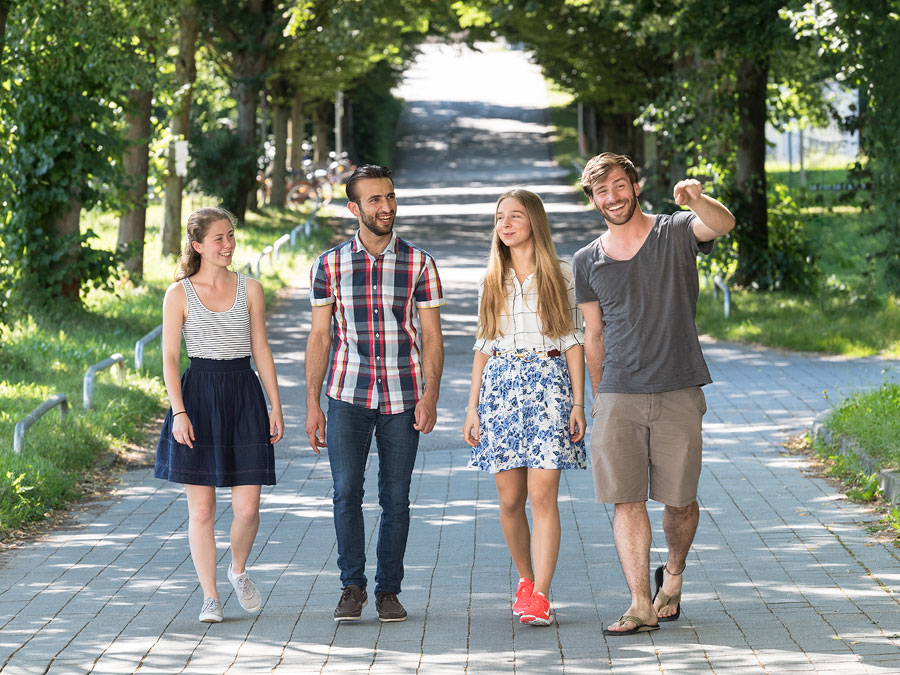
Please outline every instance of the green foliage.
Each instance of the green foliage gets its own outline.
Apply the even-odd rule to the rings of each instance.
[[[750,288],[755,291],[770,291],[777,290],[804,295],[813,295],[819,288],[821,272],[812,249],[806,223],[799,206],[794,200],[785,186],[776,183],[768,193],[768,251],[750,262],[751,267],[743,271],[755,280]],[[700,270],[710,275],[718,274],[728,281],[737,271],[739,242],[737,237],[731,237],[718,242],[711,255],[701,260]],[[720,199],[738,213],[742,211],[743,197],[733,187],[733,180],[728,175]],[[737,228],[745,224],[738,220]]]
[[[131,36],[118,32],[123,8],[110,0],[89,2],[89,11],[79,3],[24,1],[16,4],[9,18],[7,47],[1,56],[4,87],[11,95],[0,97],[0,138],[4,138],[4,172],[14,188],[0,206],[0,240],[7,288],[11,269],[21,296],[16,298],[37,309],[80,286],[82,279],[97,284],[105,283],[116,262],[111,254],[89,248],[91,233],[78,233],[78,208],[114,202],[118,196],[119,162],[122,144],[116,127],[125,93],[137,75],[131,55]]]
[[[844,400],[834,411],[828,421],[829,428],[837,434],[854,438],[863,450],[882,465],[894,468],[900,467],[900,384],[887,382],[875,391],[857,393]]]
[[[364,78],[347,96],[354,109],[354,122],[351,143],[355,156],[360,163],[374,163],[390,166],[397,138],[397,128],[404,103],[392,95],[391,89],[403,72],[386,61],[381,61],[373,67],[368,77]]]
[[[888,245],[879,255],[885,259],[885,275],[892,291],[900,292],[900,203],[896,197],[900,192],[900,146],[896,143],[900,133],[900,94],[894,73],[896,63],[900,62],[900,42],[896,39],[900,26],[900,4],[895,0],[833,0],[825,4],[827,11],[807,11],[796,16],[795,21],[802,31],[817,38],[821,44],[820,55],[848,85],[859,89],[862,108],[842,122],[849,130],[860,130],[863,149],[868,157],[865,173],[871,180],[871,198],[877,214],[879,229],[887,234]]]
[[[200,191],[209,196],[218,198],[224,208],[234,212],[240,199],[244,176],[255,169],[258,154],[255,148],[248,149],[239,139],[237,131],[227,125],[222,125],[203,131],[192,121],[189,139],[191,151],[191,159],[188,180],[193,180]]]
[[[825,474],[844,482],[847,496],[855,501],[870,502],[882,496],[882,492],[879,486],[878,473],[870,474],[863,469],[860,461],[855,454],[835,452],[833,447],[818,441],[813,447],[815,454],[826,463]]]

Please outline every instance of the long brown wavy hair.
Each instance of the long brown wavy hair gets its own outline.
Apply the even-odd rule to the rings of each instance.
[[[500,317],[508,308],[507,297],[510,287],[508,280],[508,271],[511,267],[511,255],[509,247],[500,239],[496,224],[496,214],[503,199],[512,198],[519,202],[525,209],[531,224],[532,237],[534,241],[538,303],[537,312],[541,322],[543,334],[555,339],[569,333],[573,330],[567,292],[567,285],[560,268],[560,260],[556,254],[545,209],[539,196],[525,189],[512,189],[500,195],[495,208],[494,229],[479,313],[477,337],[487,339],[494,339],[500,336]]]
[[[201,207],[193,212],[187,219],[186,232],[182,253],[175,276],[175,281],[192,276],[199,270],[201,260],[200,255],[192,246],[193,242],[201,243],[207,234],[210,227],[213,223],[226,220],[231,224],[232,228],[236,225],[236,218],[227,210],[216,207]]]

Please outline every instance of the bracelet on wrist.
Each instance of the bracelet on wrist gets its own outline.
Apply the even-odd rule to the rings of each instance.
[[[584,408],[586,406],[582,403],[572,403],[572,406],[575,407],[580,407]]]
[[[178,415],[183,414],[187,414],[186,411],[179,411],[181,412],[173,413],[173,418]]]

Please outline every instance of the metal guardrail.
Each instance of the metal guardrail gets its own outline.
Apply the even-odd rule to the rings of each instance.
[[[255,276],[258,278],[261,277],[261,261],[265,256],[269,256],[270,267],[274,266],[273,265],[273,248],[271,245],[265,247],[262,252],[257,255],[254,265],[256,272]]]
[[[274,261],[277,262],[280,252],[281,247],[286,244],[292,245],[292,238],[291,234],[286,234],[276,240],[273,246],[274,248]]]
[[[137,341],[135,347],[134,361],[135,371],[141,371],[143,367],[144,353],[145,345],[162,334],[162,325],[159,325]]]
[[[38,420],[42,416],[54,407],[60,406],[60,422],[64,422],[68,414],[68,401],[66,395],[61,393],[53,396],[43,402],[29,413],[28,415],[16,424],[14,432],[14,452],[19,455],[24,447],[26,430]]]
[[[730,304],[731,296],[729,288],[719,275],[713,276],[713,298],[718,300],[718,291],[721,290],[723,294],[723,308],[724,318],[729,318],[730,312]]]
[[[104,360],[90,366],[86,372],[83,382],[83,404],[85,409],[92,409],[93,405],[93,394],[95,374],[100,371],[113,366],[117,365],[119,385],[124,384],[124,358],[121,354],[117,353]]]

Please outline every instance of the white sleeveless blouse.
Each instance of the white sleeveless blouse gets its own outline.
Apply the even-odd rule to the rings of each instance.
[[[247,302],[245,276],[239,273],[235,300],[231,308],[222,312],[217,312],[207,309],[200,300],[189,278],[181,279],[187,298],[187,317],[182,330],[189,357],[221,360],[234,359],[250,356],[251,352],[249,307]]]

